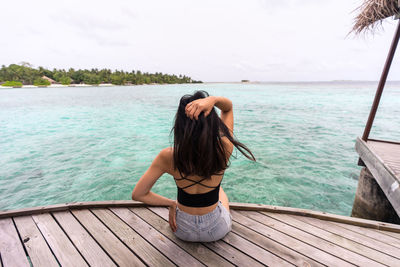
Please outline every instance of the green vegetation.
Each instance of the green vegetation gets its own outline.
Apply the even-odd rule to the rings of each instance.
[[[184,75],[174,75],[164,74],[160,72],[152,73],[137,71],[133,71],[129,72],[116,70],[112,71],[109,69],[100,69],[82,70],[80,69],[76,70],[72,68],[68,70],[58,69],[49,70],[42,67],[34,68],[28,62],[24,62],[19,65],[15,64],[11,64],[8,66],[2,65],[0,69],[0,83],[7,81],[19,81],[23,84],[37,84],[40,86],[46,86],[49,81],[44,82],[42,78],[44,76],[54,80],[58,83],[67,85],[70,84],[78,84],[82,83],[95,85],[103,83],[111,83],[116,85],[135,84],[163,84],[186,83],[201,83],[201,81],[196,81]]]
[[[47,80],[42,78],[39,78],[35,79],[33,84],[36,86],[41,86],[39,87],[48,86],[51,84],[50,81]]]
[[[21,82],[15,81],[6,81],[6,82],[2,84],[2,86],[15,87],[22,87],[23,84]]]
[[[72,80],[71,78],[67,76],[64,76],[59,79],[61,80],[59,80],[62,85],[70,85]]]

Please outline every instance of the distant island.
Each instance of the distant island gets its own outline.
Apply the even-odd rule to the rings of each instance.
[[[60,69],[56,69],[50,70],[42,67],[34,68],[28,63],[24,62],[20,64],[11,64],[8,66],[2,65],[0,72],[0,85],[12,87],[21,87],[24,85],[33,85],[41,87],[53,84],[70,85],[81,85],[79,84],[96,85],[106,84],[115,85],[130,85],[153,84],[171,84],[194,83],[203,83],[200,81],[196,81],[185,75],[176,75],[164,74],[160,72],[152,73],[131,70],[131,72],[106,69],[100,69],[94,68],[89,70],[85,69],[80,69],[76,70],[70,67],[68,70]]]

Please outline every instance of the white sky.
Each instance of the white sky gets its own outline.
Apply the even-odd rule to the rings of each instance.
[[[126,0],[79,0],[58,1],[42,0],[8,0],[2,1],[0,19],[0,65],[28,61],[36,67],[41,66],[49,68],[104,68],[182,74],[204,81],[238,81],[245,79],[256,81],[314,81],[337,80],[378,80],[394,33],[396,21],[388,18],[384,24],[384,29],[373,35],[355,37],[346,35],[350,31],[355,13],[351,12],[361,4],[361,0],[157,0],[130,1]],[[400,68],[398,51],[389,76],[389,80],[399,80]]]

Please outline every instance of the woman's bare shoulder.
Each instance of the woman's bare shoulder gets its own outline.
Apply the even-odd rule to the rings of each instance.
[[[159,154],[162,160],[166,161],[170,161],[173,157],[173,149],[172,147],[168,147],[163,149],[162,149]]]
[[[164,165],[168,172],[170,171],[173,166],[173,149],[172,147],[168,147],[163,149],[162,149],[159,154],[160,159],[163,165]]]

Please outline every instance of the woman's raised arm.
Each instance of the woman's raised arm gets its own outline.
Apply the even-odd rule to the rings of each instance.
[[[195,100],[187,104],[185,109],[186,115],[192,119],[196,119],[197,120],[200,113],[203,112],[205,116],[209,116],[208,115],[214,106],[215,106],[221,110],[221,119],[230,130],[232,135],[233,131],[233,126],[234,122],[233,117],[233,108],[232,101],[225,97],[214,96],[210,96],[205,98]]]

